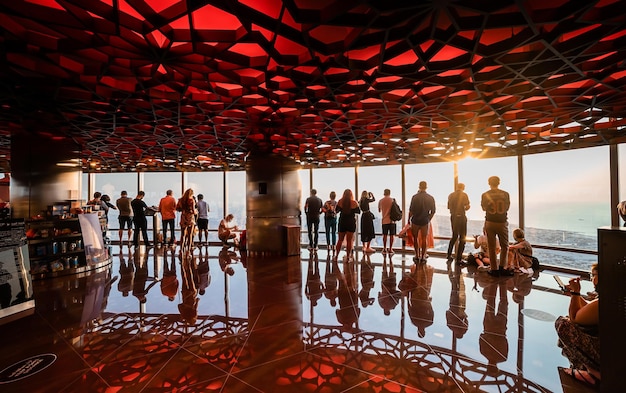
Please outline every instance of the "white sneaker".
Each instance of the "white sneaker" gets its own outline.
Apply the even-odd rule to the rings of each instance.
[[[485,271],[490,270],[490,266],[482,265],[483,266],[478,266],[477,270],[481,271]]]
[[[534,274],[534,270],[531,268],[527,268],[526,271],[528,275],[532,275]]]

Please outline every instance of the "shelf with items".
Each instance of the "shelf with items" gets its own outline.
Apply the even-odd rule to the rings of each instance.
[[[31,274],[33,279],[80,273],[111,262],[108,251],[100,236],[103,218],[97,213],[88,213],[71,216],[64,214],[60,216],[53,216],[46,219],[31,220],[26,223]]]

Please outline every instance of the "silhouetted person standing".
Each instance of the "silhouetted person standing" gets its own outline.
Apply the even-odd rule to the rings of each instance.
[[[143,238],[143,240],[147,247],[151,247],[148,237],[147,230],[147,219],[145,214],[145,210],[149,208],[143,200],[145,194],[143,191],[139,191],[137,196],[131,203],[133,214],[133,221],[135,225],[135,232],[133,238],[133,243],[134,247],[139,247],[139,235],[141,231]]]
[[[452,261],[452,254],[455,244],[457,244],[457,249],[455,261],[458,262],[461,260],[465,245],[465,240],[467,233],[467,222],[466,211],[470,209],[470,204],[468,196],[464,191],[465,187],[464,183],[458,183],[456,190],[448,196],[448,208],[450,211],[450,215],[452,234],[448,247],[447,254],[448,261]]]
[[[509,275],[513,275],[513,272],[506,271],[508,248],[509,244],[508,237],[508,219],[507,215],[510,205],[510,198],[508,192],[499,189],[500,178],[496,176],[491,176],[488,180],[490,190],[482,194],[481,199],[481,206],[485,213],[485,232],[487,237],[489,257],[491,266],[490,275],[494,276]],[[496,254],[496,236],[500,246],[500,259],[498,268],[498,260]]]
[[[412,197],[409,209],[409,220],[411,223],[411,229],[413,238],[415,254],[414,261],[418,263],[426,263],[426,258],[427,240],[429,229],[429,224],[436,211],[436,207],[434,198],[426,192],[427,184],[425,181],[420,181],[419,186],[418,193]]]
[[[309,250],[317,250],[318,246],[318,237],[320,216],[322,209],[323,202],[317,195],[316,189],[312,189],[310,193],[310,197],[306,199],[304,208],[306,216],[307,222],[307,227],[309,243]]]
[[[123,232],[125,228],[127,228],[128,242],[130,243],[131,239],[133,216],[132,218],[131,198],[128,197],[127,191],[121,191],[121,197],[116,200],[116,205],[119,211],[118,221],[119,223],[119,232],[118,230],[120,246],[122,245],[123,239]]]
[[[159,210],[161,214],[163,230],[163,244],[167,243],[172,246],[175,242],[175,226],[176,210],[177,200],[174,198],[172,190],[167,190],[165,195],[160,201],[159,206]],[[167,240],[168,226],[170,233],[170,238]]]

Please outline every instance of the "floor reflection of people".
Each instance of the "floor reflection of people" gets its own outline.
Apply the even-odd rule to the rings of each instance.
[[[310,302],[312,306],[316,306],[318,304],[318,300],[323,296],[324,290],[324,286],[321,279],[319,268],[319,262],[318,258],[317,253],[310,253],[308,262],[307,277],[305,289],[305,293],[307,298]]]
[[[231,276],[234,275],[234,270],[231,265],[240,259],[235,251],[230,251],[228,245],[223,246],[218,255],[218,258],[221,270],[225,273]]]
[[[508,318],[508,298],[506,286],[508,280],[502,280],[497,282],[491,282],[485,286],[483,293],[483,298],[486,299],[486,304],[483,322],[483,331],[480,336],[479,341],[480,352],[488,361],[488,372],[491,376],[496,373],[498,368],[497,364],[503,362],[508,358],[509,348],[508,340],[506,334]]]
[[[448,272],[451,284],[451,288],[449,304],[449,308],[446,312],[446,320],[448,328],[452,331],[454,339],[461,339],[468,330],[468,316],[466,312],[466,300],[465,283],[462,275],[461,268],[458,264],[454,264],[454,266],[448,264]]]
[[[530,293],[532,288],[533,278],[527,274],[517,274],[506,281],[507,288],[509,292],[511,292],[513,301],[518,304],[523,305],[524,298]]]
[[[210,285],[211,280],[209,264],[209,256],[208,249],[203,252],[200,248],[199,260],[200,258],[197,269],[198,269],[199,281],[198,290],[200,295],[204,295],[207,287]]]
[[[198,315],[198,306],[199,302],[198,293],[198,284],[199,280],[196,262],[196,258],[188,254],[183,257],[181,263],[181,278],[182,284],[181,288],[182,302],[178,306],[179,312],[182,318],[187,324],[192,325],[196,323]]]
[[[362,307],[366,307],[375,303],[375,299],[369,295],[374,286],[374,268],[371,262],[369,253],[364,253],[363,258],[360,265],[360,276],[361,288],[359,292],[359,296],[361,303]]]
[[[132,255],[129,247],[129,253],[128,258],[124,258],[124,254],[122,251],[122,247],[120,247],[119,260],[120,265],[119,270],[120,278],[118,284],[118,289],[120,293],[121,291],[123,297],[127,297],[133,288],[134,282],[134,264],[132,260]]]
[[[354,261],[347,255],[344,260],[342,272],[337,265],[337,271],[339,271],[338,299],[339,307],[336,311],[337,320],[342,325],[342,329],[352,332],[359,332],[359,325],[358,321],[360,314],[359,301],[357,292],[356,269]]]
[[[408,312],[411,320],[418,330],[418,336],[421,338],[425,337],[425,332],[426,328],[432,325],[434,321],[434,312],[430,295],[434,271],[434,269],[430,264],[421,263],[412,267],[412,273],[417,286],[410,291],[409,297]]]
[[[329,301],[331,306],[335,307],[337,303],[338,289],[338,267],[336,262],[332,261],[331,257],[331,253],[328,253],[326,264],[324,282],[325,289],[324,291],[324,295]]]
[[[167,297],[169,301],[173,301],[176,297],[178,291],[179,285],[176,268],[176,261],[175,254],[174,250],[168,248],[164,248],[163,269],[163,277],[160,283],[161,291],[163,295]],[[168,262],[168,255],[170,259]]]
[[[384,254],[383,257],[383,268],[382,275],[381,290],[378,294],[378,303],[383,310],[385,315],[390,315],[391,311],[398,305],[401,297],[401,293],[397,288],[397,279],[392,260],[392,256]]]
[[[138,299],[140,304],[145,304],[147,300],[147,295],[149,291],[158,281],[153,281],[150,285],[146,286],[149,279],[149,275],[147,263],[147,253],[140,253],[138,248],[134,254],[133,257],[135,273],[132,286],[133,290],[132,293]]]

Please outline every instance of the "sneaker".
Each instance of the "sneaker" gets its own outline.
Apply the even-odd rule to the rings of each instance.
[[[534,270],[532,268],[528,268],[527,267],[526,272],[528,275],[532,275],[534,274]]]
[[[394,250],[391,248],[388,250],[388,254],[392,255],[393,253],[394,255]]]
[[[485,265],[481,265],[483,266],[478,266],[477,270],[480,271],[486,271],[490,270],[490,267]]]

